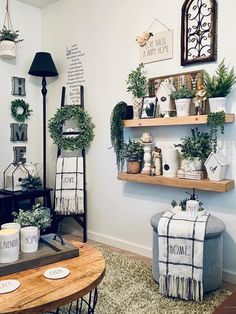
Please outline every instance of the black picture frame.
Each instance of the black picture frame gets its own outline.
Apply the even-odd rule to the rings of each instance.
[[[148,97],[143,97],[142,106],[141,111],[140,118],[143,119],[155,118],[156,111],[157,99],[156,97],[150,97],[146,96]]]
[[[217,4],[216,0],[204,0],[198,1],[197,6],[193,0],[185,0],[185,1],[182,7],[181,22],[181,66],[189,65],[197,63],[210,62],[216,61],[217,57]]]

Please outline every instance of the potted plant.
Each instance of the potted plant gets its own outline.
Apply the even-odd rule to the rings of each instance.
[[[52,219],[50,213],[50,209],[42,206],[43,205],[37,204],[33,206],[31,210],[27,210],[19,209],[19,212],[14,212],[11,214],[15,217],[14,222],[18,222],[21,226],[22,227],[32,226],[36,226],[39,230],[44,231],[49,227],[51,226]]]
[[[140,173],[141,169],[141,165],[144,153],[143,145],[141,143],[134,140],[129,139],[128,143],[125,143],[124,146],[124,156],[127,160],[127,172],[130,173],[134,174],[136,173]]]
[[[185,85],[182,85],[178,90],[174,91],[171,93],[171,97],[175,100],[176,109],[177,113],[177,116],[187,116],[189,115],[189,111],[191,99],[195,96],[195,91],[192,91],[188,89]]]
[[[126,81],[127,87],[127,91],[132,93],[134,97],[133,103],[134,113],[134,118],[136,119],[140,118],[140,114],[142,105],[142,99],[145,95],[146,97],[147,89],[147,78],[144,73],[144,64],[140,63],[138,67],[134,70],[133,69],[129,75],[128,74],[128,78]]]
[[[203,78],[205,89],[209,98],[210,110],[211,112],[222,111],[226,112],[226,96],[230,93],[233,86],[236,82],[236,78],[233,66],[230,70],[226,65],[225,67],[224,58],[218,66],[216,72],[213,76],[210,76],[205,70]]]
[[[19,30],[14,31],[10,29],[9,29],[4,25],[2,29],[1,31],[0,29],[0,55],[1,57],[10,58],[15,58],[16,56],[16,44],[24,40],[22,39],[18,39],[19,35]]]
[[[123,171],[124,161],[124,156],[123,152],[124,148],[124,136],[123,132],[124,128],[124,124],[123,117],[125,113],[127,107],[126,103],[121,101],[114,107],[111,115],[110,122],[110,137],[112,146],[116,155],[116,163],[118,171],[119,172]]]
[[[174,146],[182,148],[181,149],[181,153],[182,157],[187,161],[186,167],[188,167],[190,171],[196,171],[203,170],[203,164],[208,157],[212,150],[212,148],[210,136],[208,133],[202,132],[199,131],[198,128],[194,128],[196,129],[191,129],[191,136],[187,136],[184,138],[182,138],[182,143]]]

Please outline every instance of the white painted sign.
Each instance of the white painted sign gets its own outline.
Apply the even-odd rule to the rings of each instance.
[[[145,64],[146,63],[156,62],[159,61],[173,58],[173,30],[168,30],[166,31],[160,32],[151,37],[150,38],[147,42],[145,46],[141,47],[140,48],[140,61]]]

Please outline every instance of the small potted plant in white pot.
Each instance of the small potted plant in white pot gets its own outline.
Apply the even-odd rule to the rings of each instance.
[[[171,93],[171,97],[175,100],[176,109],[177,113],[177,116],[189,116],[189,112],[191,100],[195,95],[195,91],[192,91],[188,89],[185,85],[182,85],[178,90],[174,91]]]
[[[205,89],[209,98],[210,111],[213,112],[222,111],[226,112],[226,104],[227,100],[226,96],[230,93],[233,86],[236,82],[236,78],[233,66],[230,70],[224,63],[224,58],[220,64],[219,64],[215,74],[211,76],[206,72],[204,72],[204,83]]]
[[[134,174],[142,172],[141,171],[141,167],[144,153],[143,144],[134,140],[129,139],[128,143],[125,143],[124,148],[124,156],[127,161],[127,172],[130,173]]]
[[[147,78],[144,73],[144,64],[140,63],[138,67],[134,70],[133,69],[129,75],[128,74],[128,78],[126,81],[127,86],[127,91],[132,93],[133,97],[134,97],[133,101],[133,105],[134,119],[136,119],[140,118],[141,109],[142,105],[142,100],[145,95],[146,97],[147,89]]]
[[[191,135],[184,138],[182,138],[182,143],[174,146],[182,148],[181,149],[181,154],[183,158],[181,168],[182,168],[186,171],[199,171],[203,170],[204,164],[204,163],[208,157],[212,150],[212,145],[210,136],[208,133],[202,132],[199,131],[198,128],[194,128],[196,129],[191,129]]]
[[[16,44],[22,41],[24,40],[22,39],[18,39],[19,35],[19,30],[14,31],[10,29],[9,29],[5,26],[4,25],[1,31],[0,29],[0,56],[6,58],[12,59],[16,57]]]

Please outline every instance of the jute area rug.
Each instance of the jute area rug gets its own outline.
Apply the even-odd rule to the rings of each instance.
[[[163,297],[159,292],[157,283],[153,280],[152,276],[151,267],[142,262],[138,261],[126,256],[115,253],[96,245],[96,248],[102,251],[106,261],[106,273],[104,278],[98,287],[98,302],[95,311],[96,314],[210,314],[221,303],[222,303],[231,292],[224,289],[220,289],[205,296],[203,303],[200,304],[189,301],[182,301]]]

